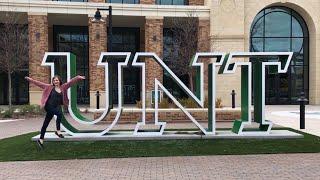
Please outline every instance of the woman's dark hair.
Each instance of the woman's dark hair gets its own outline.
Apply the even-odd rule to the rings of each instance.
[[[60,83],[60,87],[62,84],[62,80],[60,76],[59,75],[55,75],[52,79],[52,83],[54,86],[53,81],[56,77],[59,81]]]

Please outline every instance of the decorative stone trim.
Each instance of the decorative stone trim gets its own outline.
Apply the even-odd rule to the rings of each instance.
[[[189,13],[197,12],[197,17],[210,17],[210,7],[204,6],[182,6],[172,5],[168,6],[164,5],[146,4],[133,4],[103,3],[99,2],[102,0],[91,0],[97,2],[75,2],[53,1],[41,1],[19,0],[16,1],[0,0],[0,6],[2,11],[26,12],[29,13],[39,13],[46,14],[50,13],[65,14],[83,14],[93,16],[97,8],[105,8],[110,5],[112,5],[113,11],[113,15],[130,16],[138,16],[143,17],[147,16],[170,17],[187,17]],[[104,14],[107,12],[102,12],[100,13]]]

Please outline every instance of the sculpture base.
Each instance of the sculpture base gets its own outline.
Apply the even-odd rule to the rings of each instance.
[[[111,132],[104,136],[71,136],[64,133],[65,138],[60,138],[56,136],[53,132],[49,132],[45,134],[45,141],[97,141],[120,140],[158,140],[181,139],[278,139],[299,138],[303,138],[303,135],[287,130],[271,130],[270,134],[266,135],[267,134],[255,134],[239,135],[234,133],[230,131],[224,131],[216,131],[216,135],[204,135],[197,131],[166,131],[160,136],[154,135],[156,136],[147,135],[149,136],[133,135],[133,131],[115,131]],[[40,135],[32,137],[32,141],[39,139]]]

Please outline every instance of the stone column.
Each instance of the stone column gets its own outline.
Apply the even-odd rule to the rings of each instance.
[[[140,4],[155,4],[155,1],[157,0],[140,0]]]
[[[89,22],[88,21],[89,41],[89,80],[90,102],[90,107],[95,108],[96,106],[96,98],[95,94],[97,90],[101,93],[100,100],[101,107],[105,107],[104,101],[103,101],[105,93],[104,72],[104,67],[100,66],[97,66],[97,65],[101,52],[106,52],[107,50],[107,32],[106,25],[107,21],[105,17],[103,22],[92,22],[92,17],[88,18]]]
[[[155,17],[146,17],[145,22],[145,51],[148,52],[152,52],[156,53],[162,60],[163,50],[163,18]],[[154,90],[154,80],[156,77],[159,81],[163,82],[163,71],[161,67],[152,59],[151,58],[147,58],[145,59],[146,65],[146,95],[147,101],[151,101],[151,91]]]
[[[47,15],[40,15],[28,14],[28,23],[29,45],[29,76],[34,79],[41,81],[41,82],[50,83],[50,76],[49,72],[50,72],[49,68],[41,66],[41,63],[45,53],[48,51],[48,22]],[[42,90],[35,85],[29,84],[29,88],[30,104],[39,104],[42,94]]]
[[[207,19],[199,18],[198,23],[198,33],[197,37],[198,39],[197,52],[210,52],[210,19]],[[204,86],[205,92],[207,95],[208,83],[208,76],[207,78],[208,73],[208,69],[209,59],[205,58],[207,59],[200,59],[205,63],[204,70]]]
[[[204,0],[189,0],[189,5],[195,6],[199,5],[200,6],[204,6]]]

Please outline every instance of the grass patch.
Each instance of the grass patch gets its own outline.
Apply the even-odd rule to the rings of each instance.
[[[290,130],[304,134],[304,138],[294,139],[251,139],[227,140],[223,139],[205,140],[157,140],[135,141],[104,141],[66,142],[45,142],[45,148],[43,151],[39,151],[35,142],[31,142],[31,138],[39,133],[37,132],[31,133],[0,140],[0,161],[15,161],[38,160],[50,160],[73,159],[111,158],[120,157],[145,157],[178,156],[218,155],[262,154],[277,153],[311,153],[320,152],[320,137],[315,136],[290,129]]]

